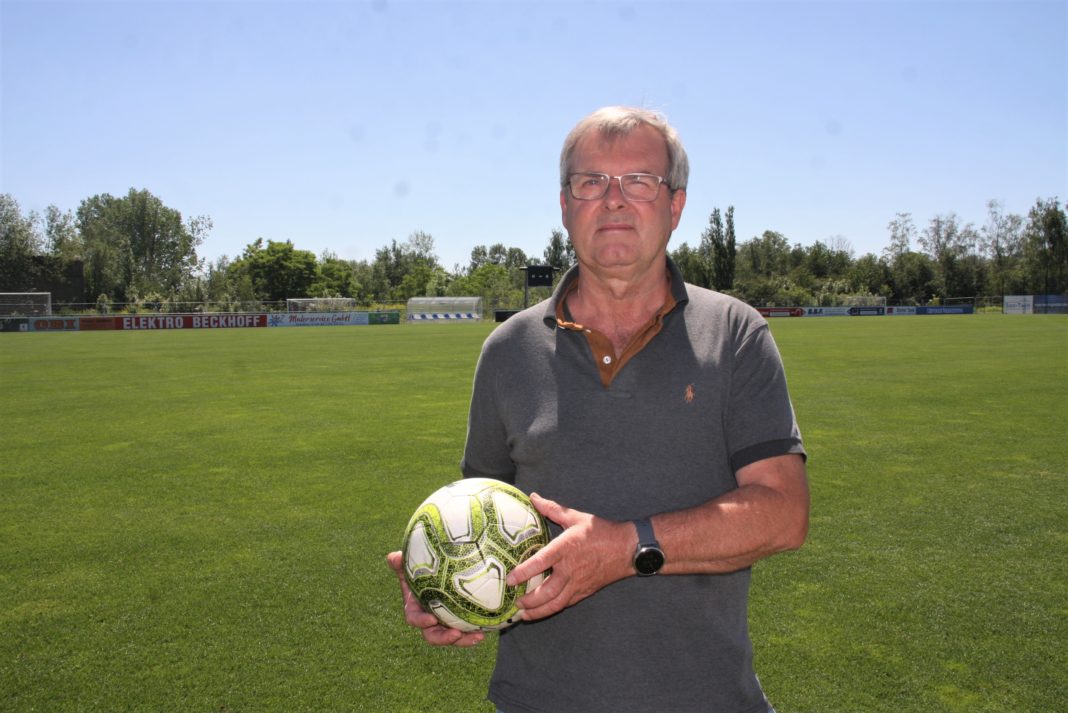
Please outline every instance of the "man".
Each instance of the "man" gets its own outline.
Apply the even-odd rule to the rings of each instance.
[[[520,600],[524,621],[501,635],[488,697],[505,713],[765,713],[771,710],[754,673],[746,618],[750,565],[766,556],[801,546],[807,533],[809,500],[802,446],[778,353],[765,322],[752,308],[723,295],[686,284],[667,254],[667,244],[685,205],[688,162],[675,130],[656,113],[613,106],[586,117],[568,136],[561,157],[561,210],[578,261],[548,301],[512,317],[487,339],[477,366],[462,470],[465,476],[491,477],[515,483],[560,530],[551,543],[509,575],[511,585],[551,568],[551,577]],[[401,577],[407,619],[433,645],[474,645],[484,636],[443,628],[412,599]],[[391,553],[390,565],[399,572],[400,553]]]

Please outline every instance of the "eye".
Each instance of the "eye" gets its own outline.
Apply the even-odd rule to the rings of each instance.
[[[647,174],[628,174],[624,176],[625,182],[629,185],[641,188],[651,188],[656,186],[658,182],[657,177]]]

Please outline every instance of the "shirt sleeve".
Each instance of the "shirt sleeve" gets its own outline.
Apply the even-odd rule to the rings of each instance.
[[[492,367],[493,351],[488,341],[484,346],[476,366],[464,453],[460,465],[464,477],[487,477],[514,484],[515,466],[511,458],[504,421],[498,409],[498,401],[496,397],[498,369]]]
[[[744,466],[768,458],[792,453],[807,457],[788,392],[786,377],[780,354],[765,320],[760,319],[742,340],[734,356],[728,422],[731,467],[736,472]]]

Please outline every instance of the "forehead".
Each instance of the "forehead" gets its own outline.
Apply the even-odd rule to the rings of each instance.
[[[580,139],[576,146],[571,163],[571,171],[606,172],[616,174],[624,172],[648,172],[661,175],[667,171],[668,165],[667,145],[662,135],[654,128],[643,125],[626,134],[607,135],[599,131],[590,131]]]

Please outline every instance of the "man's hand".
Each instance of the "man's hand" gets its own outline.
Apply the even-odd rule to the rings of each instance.
[[[516,567],[508,576],[507,582],[511,587],[551,568],[551,575],[532,592],[528,593],[518,601],[525,620],[540,619],[551,615],[586,598],[609,584],[633,574],[632,557],[638,539],[631,523],[619,523],[567,508],[553,501],[541,497],[535,493],[530,500],[541,514],[564,528],[563,532],[532,557]]]
[[[800,548],[808,529],[809,497],[804,460],[800,455],[790,454],[760,460],[737,471],[738,488],[691,508],[655,514],[652,520],[658,540],[668,559],[660,574],[717,574],[739,570],[775,553]],[[539,512],[565,529],[562,534],[511,572],[506,583],[513,586],[551,568],[552,574],[539,586],[518,601],[525,620],[545,618],[588,597],[609,584],[634,574],[632,561],[638,540],[633,523],[612,521],[571,509],[532,493],[531,501]]]
[[[400,584],[404,607],[405,620],[411,626],[421,630],[422,636],[427,643],[439,646],[447,646],[451,645],[465,647],[473,646],[482,642],[486,636],[481,631],[465,632],[442,625],[434,616],[424,610],[408,586],[403,574],[403,557],[400,550],[387,554],[387,565],[396,572]]]

